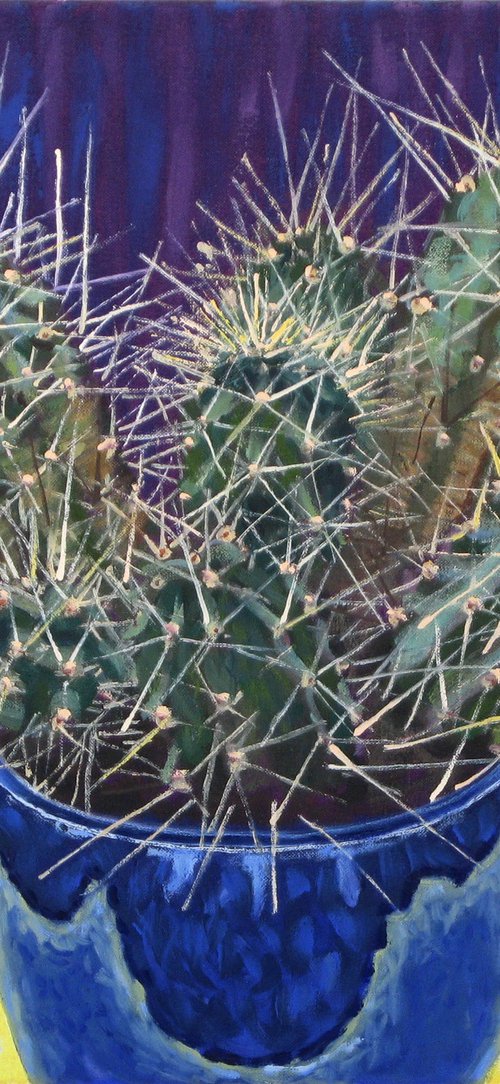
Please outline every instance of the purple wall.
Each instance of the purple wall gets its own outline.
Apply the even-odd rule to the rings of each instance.
[[[176,259],[176,249],[168,234],[187,245],[198,198],[224,214],[228,209],[229,181],[245,149],[277,196],[286,192],[267,74],[269,70],[276,85],[289,141],[298,156],[301,127],[313,132],[333,70],[321,51],[325,48],[352,72],[362,56],[361,76],[366,87],[414,106],[419,99],[400,53],[405,46],[424,76],[431,93],[436,87],[419,45],[421,38],[474,111],[484,109],[484,91],[476,56],[481,51],[493,92],[498,64],[498,6],[494,3],[372,2],[278,3],[70,3],[0,3],[0,46],[11,43],[0,132],[2,145],[15,129],[20,109],[47,87],[49,94],[39,122],[30,164],[30,210],[38,212],[52,205],[54,181],[54,146],[62,147],[65,159],[65,197],[81,192],[88,123],[93,124],[96,147],[93,186],[93,225],[102,237],[128,231],[99,261],[106,270],[124,270],[136,265],[139,250],[151,251],[159,237],[167,238],[168,257]],[[333,94],[327,130],[333,143],[342,113],[345,91]],[[386,132],[364,168],[369,176],[392,146],[390,133]],[[360,130],[363,139],[373,123],[373,114],[365,111]]]

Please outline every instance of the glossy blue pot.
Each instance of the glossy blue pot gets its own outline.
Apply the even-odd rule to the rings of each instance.
[[[500,857],[495,846],[500,822],[500,766],[495,766],[466,788],[419,811],[319,833],[315,830],[280,832],[277,848],[263,837],[260,851],[246,832],[227,832],[216,848],[208,838],[201,849],[195,832],[171,829],[146,842],[152,826],[127,824],[98,836],[109,822],[47,801],[4,766],[0,770],[1,944],[1,992],[21,1055],[33,1084],[220,1084],[227,1081],[313,1081],[319,1084],[470,1084],[479,1079],[494,1056],[500,1003]]]

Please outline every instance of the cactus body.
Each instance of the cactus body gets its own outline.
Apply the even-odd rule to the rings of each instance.
[[[239,253],[210,254],[210,269],[186,289],[187,307],[171,321],[167,348],[156,350],[153,385],[177,491],[147,506],[140,487],[144,462],[164,483],[162,462],[144,447],[135,477],[123,459],[111,401],[93,377],[49,290],[16,273],[1,280],[3,421],[0,448],[2,584],[0,590],[1,713],[6,757],[48,792],[89,808],[139,811],[160,802],[167,821],[183,812],[200,820],[203,834],[239,817],[257,836],[259,824],[294,822],[304,807],[324,822],[354,818],[355,810],[386,811],[435,796],[487,766],[498,720],[498,608],[499,566],[497,421],[498,305],[494,274],[497,170],[485,170],[463,190],[455,191],[416,268],[410,292],[385,278],[375,259],[329,221],[262,237]],[[411,773],[423,769],[419,790]]]
[[[499,214],[498,190],[499,171],[485,170],[471,185],[474,191],[456,192],[447,204],[440,223],[432,234],[416,273],[416,295],[410,306],[413,310],[407,345],[401,355],[405,383],[413,385],[412,410],[407,420],[406,433],[399,432],[396,443],[398,468],[403,477],[412,478],[421,501],[421,530],[424,536],[439,515],[449,522],[455,520],[457,509],[469,507],[472,490],[480,484],[489,457],[480,426],[496,429],[500,404],[499,391],[500,312],[496,272]],[[430,303],[428,308],[418,308],[422,299]]]

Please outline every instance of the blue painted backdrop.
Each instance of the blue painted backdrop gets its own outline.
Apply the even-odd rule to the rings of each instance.
[[[245,150],[278,197],[285,192],[285,178],[279,151],[267,74],[272,73],[294,157],[299,154],[301,129],[314,130],[333,70],[322,53],[325,48],[353,72],[360,57],[363,83],[377,92],[415,106],[418,97],[400,52],[404,46],[423,71],[420,39],[424,40],[445,72],[475,111],[484,109],[484,89],[476,58],[480,50],[493,91],[498,63],[498,4],[477,2],[361,3],[180,3],[66,2],[0,3],[0,48],[11,43],[0,132],[2,146],[15,130],[22,105],[31,105],[46,87],[48,91],[29,164],[31,210],[37,213],[53,205],[55,147],[62,147],[65,161],[64,196],[81,193],[88,124],[93,125],[95,144],[93,176],[93,227],[103,237],[121,235],[100,259],[99,271],[115,272],[138,266],[137,252],[153,249],[159,237],[165,238],[167,256],[177,259],[174,239],[187,246],[197,199],[224,213],[229,209],[229,180]],[[327,130],[333,142],[346,96],[341,89],[333,95]],[[391,138],[388,131],[375,152],[380,159],[387,153]],[[367,114],[361,124],[362,139],[369,132],[374,116]],[[431,93],[436,85],[426,68],[426,84]],[[370,174],[377,164],[372,155],[364,167]],[[14,182],[13,173],[3,178],[4,189]],[[413,183],[427,185],[424,175]]]

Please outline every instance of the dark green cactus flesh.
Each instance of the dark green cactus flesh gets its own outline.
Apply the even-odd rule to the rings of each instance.
[[[499,170],[492,169],[479,176],[477,182],[467,177],[469,191],[454,193],[446,207],[441,221],[433,232],[416,275],[416,284],[420,294],[413,302],[414,313],[409,348],[404,358],[401,379],[414,388],[413,413],[404,438],[397,441],[397,468],[412,478],[429,511],[422,519],[428,532],[439,511],[451,519],[470,499],[471,488],[479,486],[489,454],[481,434],[481,425],[497,425],[500,406],[500,303],[498,289],[498,232],[500,221],[500,205],[498,200]],[[443,491],[447,489],[447,508],[442,508]],[[422,298],[430,307],[420,312]]]
[[[134,479],[115,454],[116,440],[110,429],[112,418],[98,386],[92,384],[82,355],[72,346],[54,294],[6,268],[0,284],[0,301],[7,316],[1,335],[2,427],[0,450],[2,501],[0,536],[3,584],[0,593],[0,640],[2,657],[1,722],[6,729],[29,743],[32,731],[52,738],[56,729],[70,719],[76,723],[85,720],[104,681],[126,683],[130,670],[118,654],[108,657],[121,641],[113,629],[120,612],[120,596],[106,566],[126,548],[128,525],[127,503]],[[102,602],[103,595],[111,596],[116,613],[110,621]],[[122,501],[123,511],[115,511],[114,500]]]
[[[110,396],[93,375],[50,290],[5,266],[0,277],[2,414],[0,444],[0,683],[3,755],[46,793],[87,808],[132,814],[161,802],[163,821],[186,811],[211,832],[228,816],[251,826],[293,822],[302,810],[328,824],[426,801],[486,769],[494,754],[500,703],[500,553],[498,424],[499,298],[497,281],[498,171],[492,167],[459,183],[412,274],[395,287],[374,255],[328,221],[260,238],[241,253],[226,254],[185,293],[190,304],[171,323],[167,346],[155,351],[154,394],[169,425],[162,438],[174,461],[176,492],[146,503],[138,476],[124,463]]]

